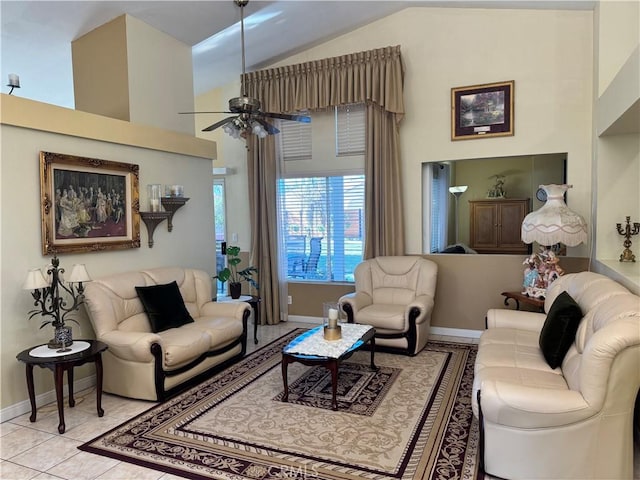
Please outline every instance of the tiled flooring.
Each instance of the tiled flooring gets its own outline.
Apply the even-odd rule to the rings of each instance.
[[[36,423],[29,422],[29,413],[0,424],[0,480],[44,479],[93,480],[171,480],[183,478],[81,451],[77,447],[151,407],[154,403],[127,399],[107,394],[103,394],[102,405],[106,414],[101,418],[97,417],[95,402],[95,389],[76,393],[76,404],[74,408],[65,407],[66,432],[62,435],[57,433],[58,417],[55,403],[38,408]],[[251,338],[247,343],[248,353],[265,345],[294,328],[311,325],[288,322],[273,326],[260,326],[258,330],[259,344],[255,346]],[[636,466],[634,478],[640,480],[640,449],[636,448]],[[437,336],[440,340],[475,342],[477,339]]]

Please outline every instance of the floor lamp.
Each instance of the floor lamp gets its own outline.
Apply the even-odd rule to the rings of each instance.
[[[459,234],[458,236],[459,228],[459,198],[468,188],[467,184],[463,186],[453,186],[449,187],[449,192],[454,195],[455,199],[455,242],[457,245],[459,238]]]

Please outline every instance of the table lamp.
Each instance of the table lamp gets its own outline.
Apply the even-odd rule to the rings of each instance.
[[[521,237],[523,242],[529,244],[536,242],[541,246],[541,251],[533,254],[523,262],[528,265],[524,272],[523,294],[539,298],[545,298],[547,288],[556,278],[564,273],[559,264],[559,260],[555,253],[551,250],[551,246],[560,243],[570,246],[575,246],[587,241],[587,226],[583,217],[569,209],[564,200],[564,194],[572,185],[563,184],[561,185],[552,184],[539,186],[546,195],[546,203],[539,209],[530,213],[524,218],[521,229]]]
[[[66,317],[71,313],[77,311],[84,300],[84,290],[83,283],[92,281],[84,264],[75,264],[68,278],[62,278],[65,270],[59,266],[59,260],[55,254],[47,270],[47,277],[45,277],[40,269],[34,269],[30,270],[23,285],[23,289],[30,290],[34,299],[34,306],[38,307],[29,312],[29,318],[40,315],[43,319],[41,328],[46,325],[51,324],[54,328],[54,337],[49,343],[49,348],[64,348],[72,343],[71,328],[65,325],[65,321],[72,321],[78,323],[73,319]],[[70,302],[62,296],[64,291],[70,296]]]

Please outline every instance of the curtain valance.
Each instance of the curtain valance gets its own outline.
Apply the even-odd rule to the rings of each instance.
[[[399,46],[391,46],[378,49],[355,53],[292,65],[272,68],[249,73],[244,77],[248,96],[260,99],[264,111],[283,113],[305,110],[315,110],[350,103],[375,103],[388,112],[395,114],[396,121],[400,120],[404,113],[403,94],[403,78],[404,74]]]

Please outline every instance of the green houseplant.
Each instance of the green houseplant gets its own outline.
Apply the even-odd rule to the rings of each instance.
[[[240,297],[241,291],[241,283],[244,281],[248,282],[251,286],[257,290],[259,286],[253,276],[258,273],[258,269],[253,266],[249,266],[241,270],[238,269],[238,265],[241,263],[240,252],[240,247],[236,246],[228,246],[226,249],[227,263],[227,267],[220,270],[218,274],[214,277],[221,282],[229,282],[229,293],[232,298],[236,299]]]

